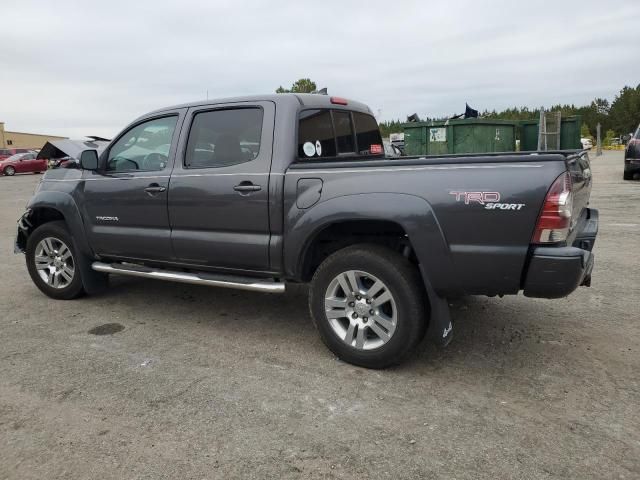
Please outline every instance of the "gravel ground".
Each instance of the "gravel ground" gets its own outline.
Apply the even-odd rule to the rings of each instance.
[[[638,254],[640,243],[640,182],[622,182],[622,152],[606,152],[602,158],[591,157],[595,180],[592,203],[601,216],[592,288],[582,288],[564,300],[539,300],[516,296],[500,298],[471,297],[454,302],[455,339],[448,348],[437,348],[425,341],[411,361],[394,369],[372,372],[336,360],[321,343],[308,317],[305,288],[292,288],[283,296],[244,292],[116,277],[105,294],[66,302],[47,299],[31,284],[21,255],[12,255],[15,223],[40,176],[0,177],[0,236],[4,261],[0,269],[0,477],[4,479],[143,478],[197,479],[208,478],[418,478],[495,479],[528,478],[625,479],[640,478],[640,274]],[[123,330],[102,336],[108,328],[91,330],[107,323],[121,324]]]

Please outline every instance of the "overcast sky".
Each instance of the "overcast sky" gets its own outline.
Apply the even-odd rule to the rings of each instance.
[[[531,107],[561,103],[587,103],[596,96],[612,99],[622,86],[640,84],[640,0],[574,1],[360,1],[195,1],[165,2],[157,0],[54,1],[2,0],[0,38],[0,119],[11,130],[72,136],[94,135],[112,136],[134,118],[156,108],[205,98],[207,90],[210,98],[271,92],[280,85],[288,87],[299,77],[309,77],[333,94],[367,102],[380,119],[404,118],[415,111],[424,116],[442,116],[463,111],[465,102],[480,110],[526,105]]]

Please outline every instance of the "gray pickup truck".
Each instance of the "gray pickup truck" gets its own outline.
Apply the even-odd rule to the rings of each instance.
[[[441,345],[449,342],[452,326],[447,298],[463,295],[523,294],[531,297],[554,298],[566,296],[579,286],[590,284],[599,212],[588,207],[592,180],[587,152],[506,153],[385,158],[380,132],[369,107],[355,101],[315,94],[280,94],[200,102],[162,109],[139,118],[114,139],[99,157],[95,150],[82,151],[78,167],[48,170],[19,221],[15,252],[25,252],[28,270],[37,288],[54,299],[70,299],[108,287],[109,273],[274,293],[284,292],[286,283],[310,283],[310,314],[325,344],[340,358],[363,367],[380,368],[401,362],[426,334]]]

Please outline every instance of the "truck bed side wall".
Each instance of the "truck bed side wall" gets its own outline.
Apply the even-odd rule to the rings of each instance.
[[[285,272],[294,278],[300,275],[300,263],[306,244],[315,233],[331,222],[360,219],[393,221],[402,226],[409,238],[418,258],[436,291],[443,295],[516,293],[520,288],[533,229],[549,185],[566,169],[563,156],[555,155],[536,161],[509,161],[491,162],[491,157],[479,158],[473,163],[439,163],[429,160],[420,165],[394,166],[391,161],[383,167],[340,167],[338,163],[333,168],[293,167],[286,172],[284,189],[285,249]],[[298,180],[318,177],[322,182],[321,199],[308,209],[297,208],[296,200]],[[487,200],[483,204],[466,198],[465,193],[499,193],[499,204],[522,205],[506,209],[487,207]]]

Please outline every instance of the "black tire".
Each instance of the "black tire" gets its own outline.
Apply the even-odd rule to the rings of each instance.
[[[633,173],[631,172],[624,171],[623,174],[623,180],[632,180],[633,178]]]
[[[408,357],[424,336],[428,320],[426,315],[425,300],[426,295],[418,269],[405,258],[391,249],[377,245],[359,244],[342,249],[329,256],[316,270],[311,283],[309,305],[313,321],[324,343],[337,356],[345,361],[362,367],[379,369],[398,364]],[[397,311],[397,323],[391,338],[381,346],[368,350],[359,349],[345,342],[334,330],[331,326],[325,312],[325,295],[332,281],[340,274],[350,270],[357,270],[369,273],[384,283],[395,300]]]
[[[78,262],[80,253],[76,249],[72,238],[68,231],[64,221],[54,221],[38,226],[28,238],[25,255],[28,270],[32,280],[39,290],[49,297],[55,299],[68,300],[76,298],[84,294],[84,290],[81,275],[81,270]],[[48,237],[51,237],[59,240],[65,244],[71,252],[74,268],[72,280],[64,288],[56,288],[48,284],[45,280],[41,278],[36,267],[36,250],[40,241]]]
[[[11,166],[6,166],[3,172],[5,176],[14,176],[16,172],[15,173],[15,168]]]

